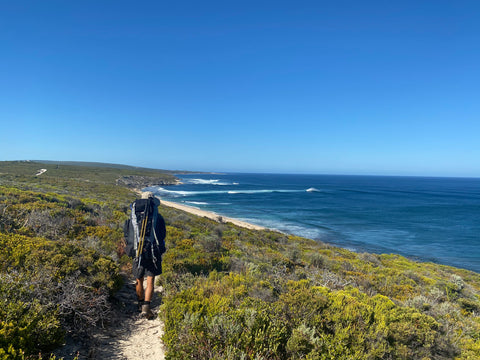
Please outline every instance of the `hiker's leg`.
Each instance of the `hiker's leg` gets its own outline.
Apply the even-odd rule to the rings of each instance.
[[[145,301],[151,301],[154,289],[154,283],[155,277],[153,276],[147,276],[147,283],[145,293]]]
[[[137,279],[136,280],[136,289],[137,299],[139,300],[143,300],[145,299],[144,294],[144,286],[143,288],[144,278],[142,277]],[[148,281],[147,282],[148,284]]]
[[[151,276],[147,275],[147,283],[145,291],[145,300],[143,303],[141,310],[141,315],[149,320],[151,320],[155,318],[155,316],[151,310],[150,308],[154,287],[154,282],[155,276]]]

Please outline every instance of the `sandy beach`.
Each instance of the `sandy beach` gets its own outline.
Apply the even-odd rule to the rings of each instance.
[[[195,215],[208,218],[219,222],[230,223],[242,227],[253,230],[266,230],[266,228],[258,225],[256,225],[246,222],[231,218],[220,215],[213,212],[202,210],[194,207],[160,199],[162,205],[175,208]]]

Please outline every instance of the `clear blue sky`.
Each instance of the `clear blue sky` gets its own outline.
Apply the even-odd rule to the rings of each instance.
[[[459,0],[347,1],[248,1],[97,1],[19,1],[0,1],[0,160],[44,159],[108,162],[169,169],[224,171],[455,176],[480,176],[480,2]]]

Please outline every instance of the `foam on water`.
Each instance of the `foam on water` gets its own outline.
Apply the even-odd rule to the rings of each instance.
[[[206,205],[210,204],[208,202],[192,201],[185,201],[183,202],[187,204],[198,205]]]
[[[219,194],[225,194],[229,192],[227,191],[216,190],[204,191],[200,191],[170,190],[160,187],[151,187],[150,190],[161,196],[172,197],[179,197],[183,196],[184,197],[198,195]]]
[[[293,190],[273,189],[260,189],[258,190],[231,190],[226,193],[231,194],[253,194],[272,193],[290,193],[301,192],[298,190]]]
[[[232,185],[232,183],[227,182],[223,182],[219,179],[208,179],[194,178],[192,179],[188,179],[187,178],[186,183],[192,184],[203,185],[225,186]],[[239,183],[235,184],[238,185],[238,184]]]
[[[299,190],[293,190],[271,189],[249,190],[212,190],[196,191],[174,190],[169,190],[162,187],[150,187],[149,189],[153,191],[159,195],[179,197],[180,196],[184,196],[184,197],[196,195],[228,194],[232,195],[239,194],[251,194],[274,193],[290,193],[299,192]]]

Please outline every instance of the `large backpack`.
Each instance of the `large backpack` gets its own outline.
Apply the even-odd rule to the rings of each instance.
[[[131,213],[130,217],[125,223],[124,232],[127,245],[126,252],[130,257],[138,259],[138,264],[143,266],[147,260],[151,260],[156,267],[161,262],[161,256],[165,251],[165,244],[164,240],[166,235],[164,218],[158,212],[158,207],[159,201],[155,198],[149,198],[147,199],[137,199],[131,205]]]

